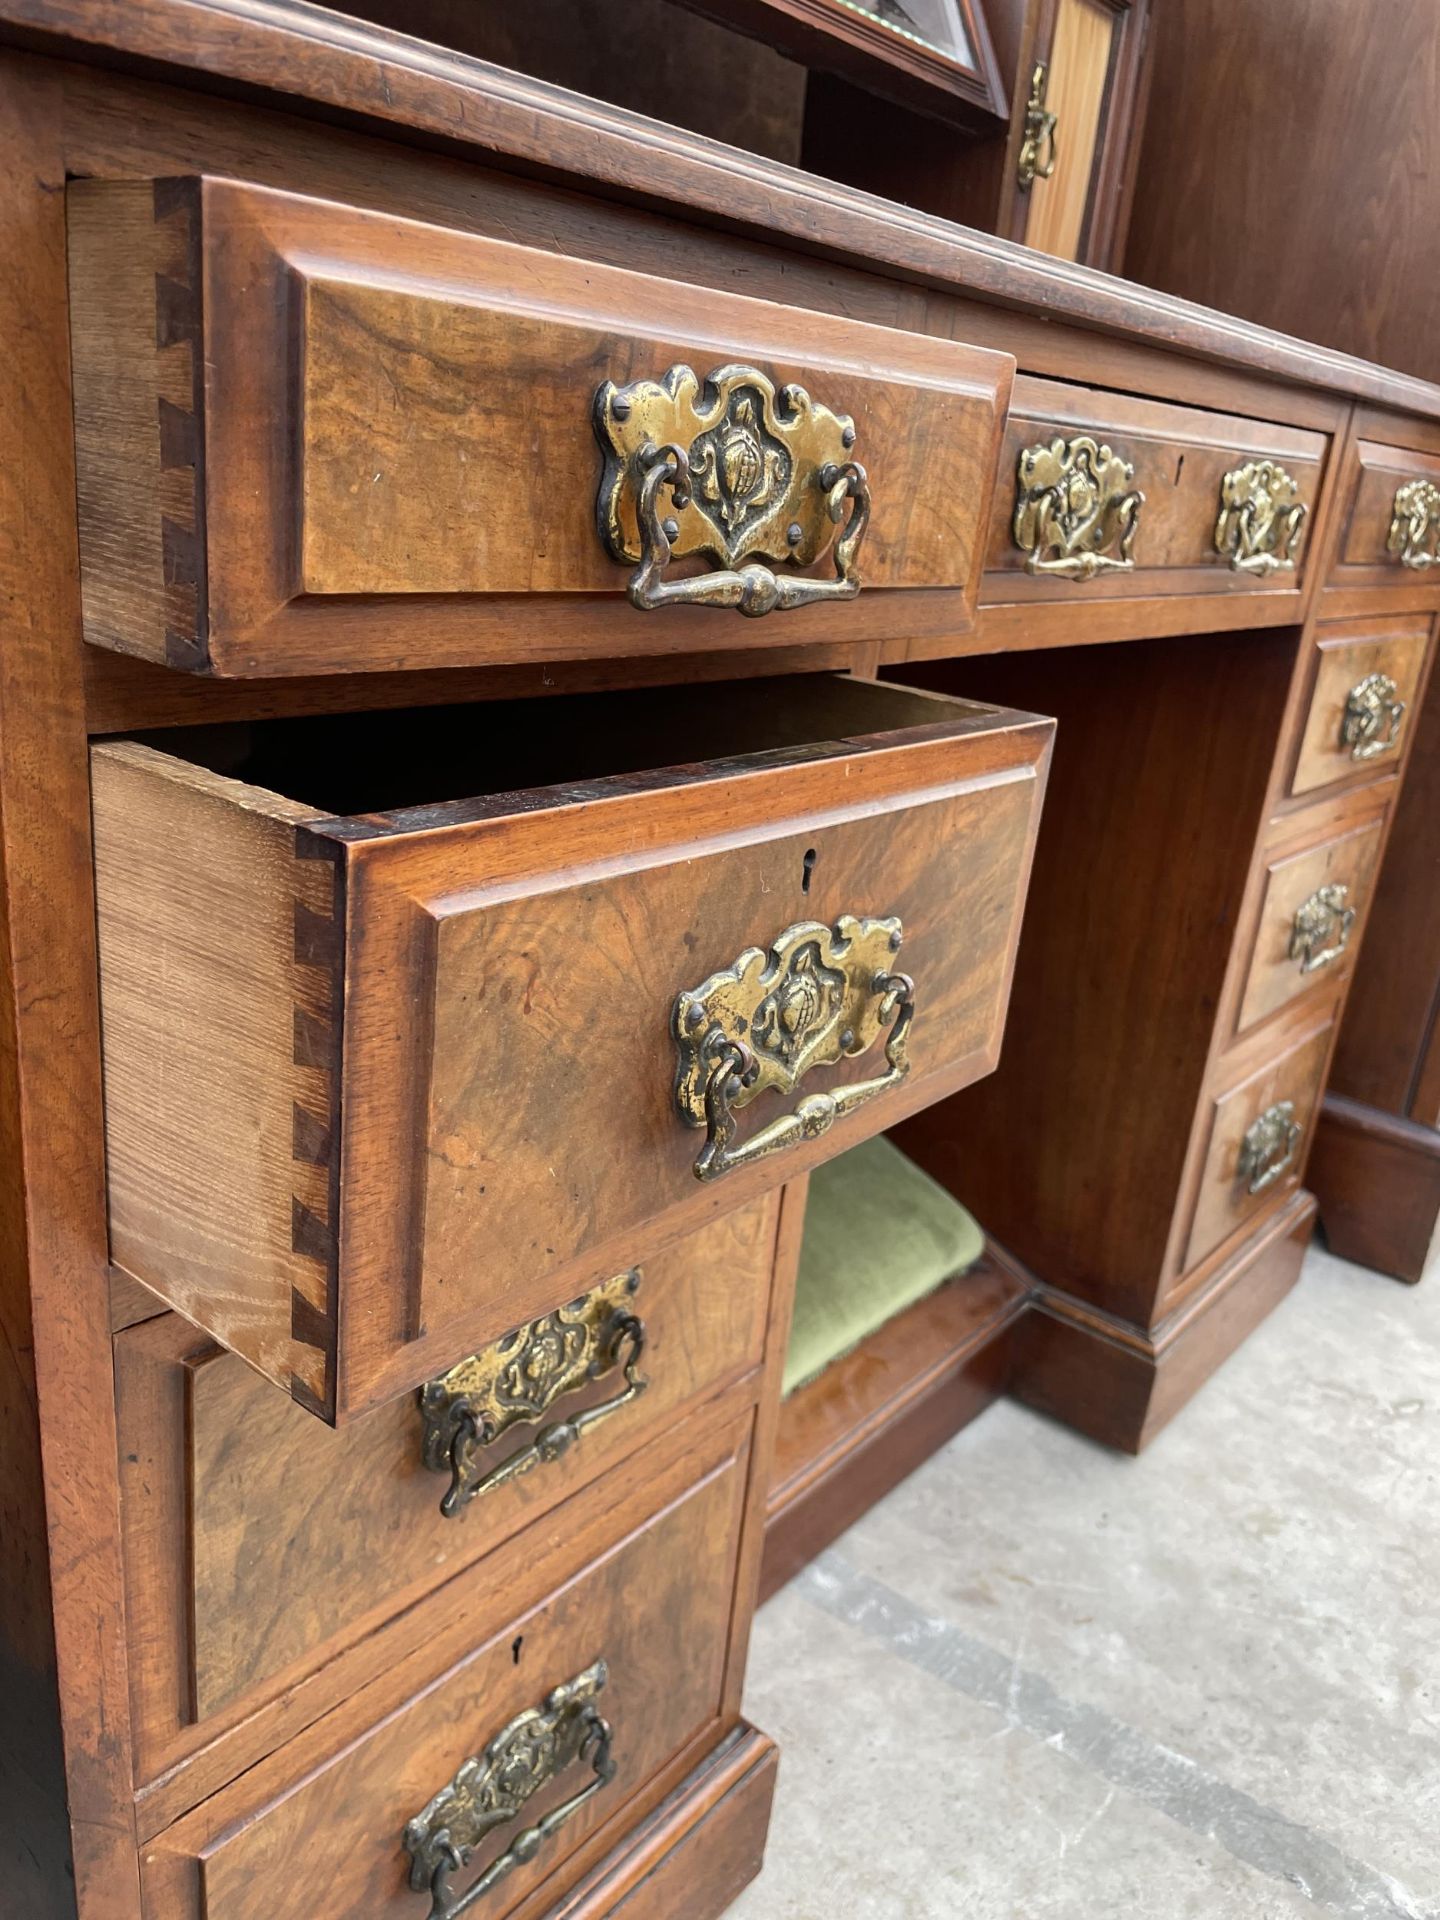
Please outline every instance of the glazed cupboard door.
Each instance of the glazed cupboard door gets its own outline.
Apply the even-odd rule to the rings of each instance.
[[[1021,80],[1029,95],[1018,94],[1014,108],[1018,146],[1013,182],[1013,236],[1048,254],[1109,269],[1124,238],[1132,138],[1143,112],[1143,51],[1148,22],[1148,0],[1038,0],[1033,56]]]

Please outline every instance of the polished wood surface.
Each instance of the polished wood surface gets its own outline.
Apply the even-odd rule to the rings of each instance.
[[[711,728],[721,754],[767,746],[766,754],[479,801],[377,812],[403,763],[398,734],[382,784],[352,790],[357,738],[320,736],[257,735],[255,767],[357,808],[338,819],[137,745],[96,748],[102,971],[111,1071],[108,1127],[114,1244],[119,1263],[324,1417],[342,1420],[407,1388],[654,1246],[988,1070],[998,1050],[1052,728],[1023,716],[840,680],[742,687],[699,719],[683,696],[650,699],[570,751],[622,764],[620,729],[684,724],[693,753]],[[801,920],[828,924],[858,908],[898,915],[917,982],[917,1071],[825,1134],[703,1185],[693,1173],[701,1142],[673,1111],[674,997]],[[445,779],[438,735],[422,725],[413,780]],[[174,1176],[196,1134],[211,1142],[207,1162],[182,1184]],[[554,716],[551,774],[585,772],[560,744],[561,713]],[[884,1070],[879,1046],[841,1069],[848,1080]],[[246,903],[238,928],[218,903],[228,894]],[[532,750],[515,786],[543,779]],[[453,735],[467,775],[473,731]]]
[[[337,1920],[405,1920],[415,1909],[401,1844],[406,1825],[511,1719],[602,1658],[610,1674],[599,1704],[615,1729],[616,1777],[554,1838],[511,1874],[506,1884],[507,1912],[519,1912],[627,1800],[662,1783],[719,1721],[738,1505],[744,1486],[746,1424],[731,1423],[699,1442],[694,1460],[666,1442],[663,1470],[637,1479],[616,1531],[605,1504],[569,1517],[563,1544],[572,1563],[589,1530],[597,1557],[577,1576],[546,1586],[544,1557],[522,1547],[494,1570],[490,1609],[481,1642],[430,1676],[403,1705],[372,1703],[363,1691],[344,1707],[345,1736],[321,1720],[286,1749],[170,1829],[146,1853],[147,1914],[163,1920],[244,1920],[319,1904]],[[484,1843],[476,1866],[501,1852],[523,1820]]]
[[[1248,1130],[1274,1105],[1281,1102],[1293,1110],[1292,1123],[1309,1146],[1334,1032],[1328,1023],[1279,1054],[1258,1073],[1217,1097],[1209,1126],[1200,1183],[1184,1259],[1186,1269],[1195,1266],[1254,1215],[1297,1187],[1305,1155],[1297,1143],[1280,1175],[1259,1188],[1241,1171],[1241,1147]]]
[[[214,180],[76,183],[71,223],[82,574],[91,642],[199,672],[272,675],[472,664],[554,654],[693,649],[718,636],[691,608],[638,612],[622,595],[628,569],[612,560],[596,534],[594,399],[598,386],[746,362],[852,419],[876,506],[860,555],[867,605],[829,603],[773,619],[732,622],[731,644],[863,636],[895,621],[872,602],[889,588],[947,589],[930,613],[959,630],[972,622],[994,451],[1014,364],[1006,357],[947,341],[810,315],[318,200]],[[557,632],[550,595],[588,596]]]
[[[1058,0],[1048,52],[1046,107],[1057,119],[1053,173],[1037,177],[1029,190],[1024,238],[1027,246],[1068,259],[1078,259],[1099,139],[1118,16],[1109,0]]]
[[[1307,1178],[1316,1193],[1327,1246],[1341,1257],[1415,1284],[1425,1273],[1440,1216],[1440,1129],[1333,1092],[1326,1095]]]
[[[439,1509],[449,1478],[424,1469],[421,1414],[414,1398],[400,1398],[344,1434],[332,1434],[272,1390],[262,1377],[174,1314],[132,1328],[116,1345],[116,1385],[138,1774],[145,1784],[228,1735],[306,1677],[317,1702],[328,1698],[325,1670],[374,1630],[606,1475],[621,1473],[637,1448],[670,1433],[685,1415],[759,1367],[763,1359],[778,1208],[771,1195],[646,1262],[633,1301],[645,1327],[644,1394],[561,1455],[446,1518]],[[555,1418],[616,1391],[613,1373],[557,1406]],[[493,1446],[496,1461],[535,1438],[524,1426]]]
[[[1010,1217],[1078,1260],[1034,1257],[1015,1326],[1019,1389],[1117,1444],[1138,1447],[1197,1387],[1293,1281],[1314,1212],[1302,1189],[1240,1223],[1202,1262],[1182,1269],[1213,1103],[1342,1010],[1343,972],[1238,1031],[1270,864],[1366,816],[1388,823],[1407,758],[1289,794],[1321,628],[1433,616],[1437,588],[1395,561],[1335,566],[1363,447],[1440,453],[1440,392],[866,197],[553,87],[281,0],[2,0],[10,535],[0,656],[0,982],[11,1043],[0,1051],[7,1608],[0,1801],[9,1891],[44,1920],[140,1920],[140,1875],[150,1914],[269,1915],[297,1899],[368,1917],[379,1900],[399,1915],[418,1897],[403,1889],[396,1781],[433,1793],[552,1644],[616,1622],[643,1722],[621,1792],[511,1884],[513,1920],[614,1911],[707,1916],[754,1870],[772,1756],[737,1721],[780,1406],[804,1167],[847,1139],[813,1144],[706,1194],[677,1125],[659,1150],[605,1158],[594,1141],[630,1124],[624,1091],[637,1057],[646,1101],[663,1106],[672,1065],[666,1026],[676,984],[737,957],[718,937],[764,942],[792,918],[903,907],[921,998],[908,1085],[874,1105],[894,1121],[995,1058],[1045,727],[986,722],[877,744],[836,721],[840,705],[876,692],[812,694],[804,728],[776,675],[808,667],[908,670],[911,658],[956,656],[945,672],[982,697],[993,681],[1030,686],[1073,763],[1030,927],[1040,931],[1026,996],[1016,995],[1010,1043],[1037,1065],[995,1108],[1002,1125],[939,1103],[956,1183],[983,1175]],[[580,282],[671,288],[695,323],[628,337],[716,341],[702,321],[731,302],[790,317],[799,361],[836,328],[928,367],[997,354],[1029,381],[1166,411],[1175,499],[1194,461],[1275,443],[1322,454],[1304,568],[1291,582],[1212,586],[1224,567],[1162,565],[1133,591],[965,595],[948,585],[884,590],[838,623],[624,616],[646,658],[593,624],[601,593],[558,594],[518,665],[444,668],[397,629],[361,677],[296,657],[245,688],[83,646],[64,184],[209,178],[537,263],[554,295]],[[260,1189],[250,1219],[238,1173],[230,1197],[244,1237],[280,1251],[262,1313],[301,1392],[350,1417],[338,1440],[227,1358],[210,1355],[193,1425],[155,1416],[167,1440],[160,1505],[201,1502],[229,1527],[240,1492],[222,1480],[245,1451],[233,1426],[299,1422],[356,1463],[424,1374],[637,1257],[654,1263],[786,1180],[768,1299],[763,1368],[754,1372],[756,1318],[718,1374],[697,1353],[668,1431],[550,1465],[569,1490],[557,1506],[541,1472],[518,1524],[438,1587],[396,1553],[399,1611],[383,1594],[324,1659],[256,1647],[233,1616],[237,1555],[201,1525],[198,1561],[177,1531],[131,1609],[123,1526],[146,1498],[116,1441],[113,1327],[123,1355],[179,1331],[151,1289],[108,1265],[85,733],[148,733],[99,746],[95,765],[191,768],[187,807],[239,772],[244,831],[286,848],[242,916],[230,885],[198,878],[208,837],[150,823],[181,879],[149,896],[172,915],[205,914],[205,991],[161,967],[133,928],[129,1098],[166,1128],[164,1239],[183,1276],[218,1149]],[[445,1229],[454,1313],[420,1264],[432,1077],[558,1148],[507,1187],[494,1243],[471,1236],[461,1207]],[[146,1086],[138,1054],[162,1043],[198,1060],[257,1011],[245,969],[256,956],[285,980],[262,1151],[244,1150],[211,1057],[213,1116],[183,1127],[169,1108],[185,1077]],[[816,1515],[877,1488],[999,1384],[973,1361],[891,1397]],[[513,989],[505,1019],[479,1024],[421,947],[440,924],[491,915],[469,958]],[[319,1030],[344,982],[372,1023],[338,1108]],[[293,856],[297,824],[332,848],[353,883],[344,926]],[[151,627],[181,628],[197,547],[172,534]],[[600,1070],[559,977],[600,1021],[617,1003],[629,1036],[622,1072]],[[930,476],[936,507],[972,473],[977,528],[1012,475],[974,455]],[[371,1209],[333,1258],[337,1117],[347,1175]],[[313,585],[341,582],[343,488],[310,552]],[[135,483],[182,532],[192,467]],[[263,404],[302,391],[271,367],[240,369]],[[358,1356],[357,1392],[342,1408],[330,1358]],[[323,1490],[299,1531],[323,1561]],[[770,709],[779,730],[728,732],[736,714]],[[523,964],[533,923],[549,954],[543,979]],[[402,577],[471,564],[453,545]],[[455,306],[454,287],[385,313]],[[682,973],[663,944],[701,935]],[[1417,1097],[1436,1077],[1432,1049],[1416,1067]],[[502,1075],[482,1045],[493,1030],[509,1063]]]
[[[1001,481],[996,488],[988,532],[984,597],[987,606],[1022,600],[1127,597],[1158,594],[1279,593],[1298,601],[1306,551],[1302,543],[1296,569],[1261,577],[1233,570],[1215,549],[1215,533],[1224,474],[1260,457],[1278,460],[1296,480],[1312,514],[1318,500],[1328,447],[1321,435],[1021,375],[1017,378],[1000,454]],[[1084,582],[1029,576],[1014,531],[1017,461],[1026,447],[1085,436],[1095,438],[1134,466],[1133,487],[1145,495],[1138,517],[1133,570],[1105,573]],[[1206,618],[1202,603],[1191,608],[1197,624]]]
[[[1331,822],[1325,836],[1315,841],[1315,822],[1310,822],[1305,844],[1293,849],[1278,849],[1268,859],[1253,949],[1238,1021],[1242,1033],[1312,989],[1326,987],[1349,968],[1351,950],[1360,951],[1380,850],[1384,816],[1371,814],[1354,824]],[[1298,913],[1321,888],[1343,888],[1342,912],[1354,915],[1347,932],[1337,931],[1308,957],[1294,952]]]
[[[1309,706],[1291,783],[1291,792],[1304,795],[1340,781],[1369,780],[1400,758],[1407,726],[1413,726],[1415,700],[1426,664],[1432,624],[1428,618],[1419,616],[1361,623],[1328,624],[1317,631]],[[1371,755],[1361,755],[1341,737],[1350,694],[1372,675],[1382,675],[1391,680],[1406,710],[1397,724],[1383,727]]]
[[[1440,81],[1440,18],[1428,5],[1377,10],[1351,0],[1252,0],[1239,12],[1229,0],[1188,0],[1154,9],[1152,90],[1124,271],[1131,278],[1431,379],[1440,377],[1440,342],[1420,290],[1440,280],[1440,240],[1433,215],[1433,184],[1440,166],[1440,125],[1433,110]]]

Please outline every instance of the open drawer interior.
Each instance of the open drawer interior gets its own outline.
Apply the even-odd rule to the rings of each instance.
[[[97,744],[92,759],[113,1257],[118,1263],[324,1418],[337,1422],[407,1390],[685,1232],[991,1069],[997,1054],[1052,728],[1036,716],[833,675],[516,703],[220,725]]]

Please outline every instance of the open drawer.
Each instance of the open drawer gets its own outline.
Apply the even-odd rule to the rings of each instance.
[[[96,745],[92,759],[112,1254],[123,1267],[317,1413],[337,1422],[441,1373],[468,1352],[646,1258],[657,1247],[994,1068],[998,1052],[1053,723],[1031,716],[833,675],[420,712],[261,722]]]
[[[972,627],[996,451],[1014,368],[1011,356],[232,180],[75,181],[67,198],[84,637],[93,644],[202,674],[273,676],[924,636],[935,642]],[[716,619],[706,605],[785,617]]]

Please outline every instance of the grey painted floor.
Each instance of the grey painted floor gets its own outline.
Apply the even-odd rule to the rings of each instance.
[[[1413,1290],[1314,1251],[1299,1287],[1139,1461],[1112,1455],[1010,1402],[990,1409],[769,1604],[758,1620],[745,1709],[783,1748],[766,1870],[731,1911],[734,1920],[1260,1920],[1306,1914],[1386,1920],[1440,1920],[1440,1260]]]

